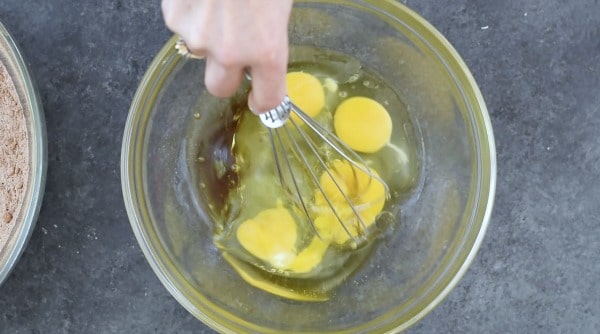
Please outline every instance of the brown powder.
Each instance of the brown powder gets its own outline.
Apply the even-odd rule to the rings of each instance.
[[[27,185],[27,178],[29,171],[29,157],[25,116],[12,80],[4,65],[0,61],[0,250],[3,248],[15,224]]]

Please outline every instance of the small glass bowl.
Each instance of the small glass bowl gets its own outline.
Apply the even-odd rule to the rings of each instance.
[[[0,60],[7,70],[15,86],[20,104],[23,108],[27,129],[29,156],[29,171],[27,185],[21,206],[14,222],[14,226],[4,246],[0,251],[0,285],[4,282],[23,252],[35,226],[43,198],[46,178],[47,156],[46,126],[41,102],[36,87],[21,53],[14,40],[4,26],[0,22]]]

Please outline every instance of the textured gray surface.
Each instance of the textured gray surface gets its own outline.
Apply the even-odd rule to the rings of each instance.
[[[403,0],[430,21],[451,41],[470,67],[486,99],[495,131],[498,155],[498,183],[495,209],[486,238],[471,268],[450,295],[420,323],[410,329],[409,333],[475,333],[498,332],[531,333],[600,333],[600,4],[598,0],[525,0],[521,1]],[[161,20],[158,1],[132,1],[1,0],[0,19],[19,41],[38,83],[46,114],[49,146],[48,183],[38,225],[23,256],[10,277],[0,289],[0,333],[213,333],[177,304],[154,275],[136,243],[125,212],[120,189],[119,164],[121,139],[128,108],[138,83],[151,59],[169,35]]]

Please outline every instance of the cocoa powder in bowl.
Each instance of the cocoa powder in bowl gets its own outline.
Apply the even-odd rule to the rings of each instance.
[[[0,250],[3,248],[16,222],[27,185],[29,170],[29,154],[26,121],[22,106],[19,101],[15,87],[11,78],[4,65],[0,61]]]

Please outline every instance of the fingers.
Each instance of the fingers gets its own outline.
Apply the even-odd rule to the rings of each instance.
[[[257,0],[240,2],[236,0],[162,0],[161,6],[166,25],[173,31],[181,36],[185,42],[185,49],[194,56],[206,58],[205,86],[210,93],[219,97],[228,97],[235,93],[241,82],[244,68],[250,68],[252,79],[252,90],[247,101],[251,109],[258,114],[269,110],[279,105],[286,94],[285,77],[287,69],[288,46],[287,25],[292,5],[292,0]]]
[[[169,0],[162,0],[161,3],[161,9],[163,14],[163,18],[167,27],[172,30],[175,30],[174,23],[177,21],[179,12],[178,8],[176,5],[175,1]]]
[[[256,114],[262,113],[277,107],[283,100],[286,94],[286,87],[285,76],[287,72],[287,47],[282,50],[278,50],[271,58],[271,60],[266,60],[252,67],[250,72],[252,79],[252,88],[248,100],[248,104],[251,111]]]
[[[161,8],[166,26],[172,31],[181,34],[185,32],[191,32],[193,27],[198,27],[201,26],[197,24],[198,20],[205,20],[202,9],[197,6],[193,6],[192,0],[162,0],[161,4]],[[189,36],[185,36],[189,43]]]
[[[208,1],[204,1],[201,6],[194,4],[194,0],[162,0],[161,6],[165,23],[169,29],[182,37],[185,42],[186,49],[193,55],[197,57],[205,57],[210,49],[209,40],[211,33],[210,27],[214,18],[210,15],[212,2]]]
[[[215,58],[209,56],[206,60],[205,81],[205,85],[208,91],[215,96],[220,97],[228,97],[234,94],[239,86],[240,86],[243,75],[243,68],[239,66],[225,66],[217,61]]]

